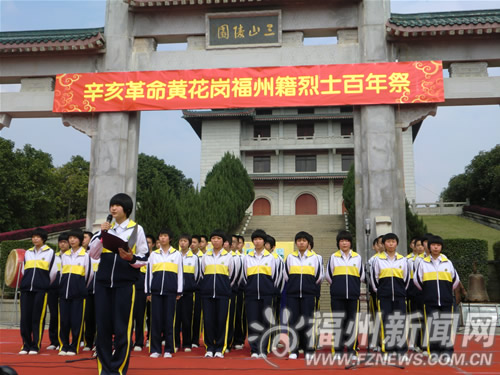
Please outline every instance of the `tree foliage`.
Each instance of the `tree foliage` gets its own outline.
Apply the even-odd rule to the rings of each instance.
[[[445,188],[441,194],[441,198],[445,201],[464,201],[469,198],[471,205],[477,205],[490,208],[500,209],[500,144],[488,151],[482,151],[474,157],[470,164],[465,168],[465,172],[452,177],[449,182],[447,188]]]

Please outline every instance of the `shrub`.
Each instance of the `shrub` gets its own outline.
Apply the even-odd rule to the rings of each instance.
[[[468,289],[468,280],[469,276],[473,271],[473,264],[476,263],[478,272],[480,272],[484,277],[487,284],[488,272],[488,245],[487,241],[478,239],[444,239],[444,247],[443,252],[453,263],[458,273],[463,285]]]
[[[500,219],[500,210],[493,209],[491,208],[483,207],[475,205],[471,205],[467,206],[463,206],[463,211],[466,211],[475,213]]]

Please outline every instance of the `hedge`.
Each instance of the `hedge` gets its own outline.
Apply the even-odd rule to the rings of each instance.
[[[4,241],[0,243],[0,274],[2,286],[5,282],[5,268],[8,256],[13,249],[24,249],[26,250],[33,247],[32,240],[13,240],[11,241]],[[14,293],[14,289],[5,286],[5,292],[6,296],[10,295]],[[56,245],[49,243],[45,244],[49,246],[55,250],[57,247]]]
[[[443,252],[453,263],[465,288],[468,289],[468,282],[469,276],[473,271],[473,264],[476,263],[478,272],[479,272],[485,277],[485,284],[488,280],[488,243],[486,240],[474,239],[444,239],[444,243]]]
[[[465,206],[463,207],[463,211],[477,213],[482,215],[500,219],[500,210],[474,205],[468,205],[470,206]]]
[[[496,271],[500,276],[500,241],[498,241],[493,244],[493,248],[495,267]]]

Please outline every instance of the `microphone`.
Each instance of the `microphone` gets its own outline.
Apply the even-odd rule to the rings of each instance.
[[[110,214],[109,214],[106,219],[106,222],[111,223],[113,218],[114,217]],[[107,232],[107,230],[106,230],[102,232]]]
[[[371,231],[370,224],[371,220],[367,218],[366,220],[365,218],[365,232],[368,236],[369,235]]]

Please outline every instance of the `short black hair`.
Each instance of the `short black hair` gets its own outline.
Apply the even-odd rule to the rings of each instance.
[[[71,229],[68,233],[68,238],[73,236],[79,239],[80,245],[81,247],[83,240],[84,236],[84,232],[81,229],[77,228],[73,228],[75,229]]]
[[[378,237],[374,238],[374,240],[372,242],[372,246],[378,243]]]
[[[267,235],[266,240],[265,238],[265,243],[268,243],[272,246],[270,247],[273,248],[276,246],[276,241],[274,237],[270,235]]]
[[[132,212],[134,204],[132,198],[128,195],[124,193],[118,193],[111,198],[109,205],[110,207],[114,205],[118,205],[122,207],[127,218],[129,217]]]
[[[422,237],[422,244],[424,241],[428,241],[431,237],[435,236],[431,233],[425,233]]]
[[[63,232],[65,233],[61,233],[58,237],[58,242],[63,241],[68,241],[69,238],[68,233],[69,232]]]
[[[159,239],[160,235],[165,234],[169,236],[169,240],[171,244],[173,241],[173,233],[169,228],[165,227],[161,229],[158,234],[158,237]]]
[[[430,245],[433,244],[439,244],[441,245],[441,249],[442,251],[444,247],[444,243],[442,237],[438,236],[431,236],[428,240],[428,246],[430,249]]]
[[[89,235],[90,239],[91,238],[93,237],[93,233],[89,231],[83,231],[84,236],[85,234]]]
[[[44,229],[39,227],[39,228],[34,229],[32,232],[31,237],[36,236],[42,237],[41,238],[44,244],[47,241],[48,237],[48,232]]]
[[[226,236],[225,232],[221,229],[215,229],[215,231],[214,229],[210,235],[210,241],[213,237],[218,236],[216,237],[221,237],[224,243],[226,240]]]
[[[244,244],[245,240],[244,236],[240,235],[238,235],[238,240],[242,240]]]
[[[182,239],[187,239],[189,243],[190,246],[192,242],[192,238],[191,235],[187,234],[184,233],[179,236],[179,240]]]
[[[200,243],[202,238],[205,239],[206,242],[210,241],[209,240],[207,235],[201,235],[199,236],[200,240]]]
[[[267,235],[265,231],[261,229],[257,229],[252,233],[251,237],[252,241],[252,243],[255,238],[261,238],[265,241],[267,237]]]
[[[306,239],[310,245],[310,242],[311,238],[310,234],[304,231],[300,231],[295,236],[295,238],[294,242],[296,243],[298,239]]]
[[[147,240],[148,238],[152,240],[153,244],[155,244],[156,240],[155,236],[154,236],[151,234],[147,234],[146,236]]]
[[[309,235],[309,243],[311,250],[314,248],[314,238],[310,233]]]
[[[343,230],[337,234],[336,240],[337,244],[337,248],[339,248],[340,239],[341,240],[345,240],[349,241],[351,245],[350,246],[352,247],[353,240],[353,236],[352,235],[349,231]]]
[[[199,235],[192,235],[192,239],[196,239],[199,243],[201,240],[201,236]]]
[[[397,244],[399,244],[399,240],[398,236],[394,233],[386,233],[382,238],[382,243],[385,244],[386,240],[388,240],[392,239],[396,240]]]

